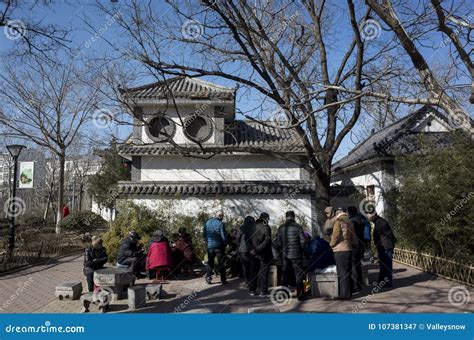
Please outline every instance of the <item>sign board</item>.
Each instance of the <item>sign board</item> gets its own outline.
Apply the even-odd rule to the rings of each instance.
[[[34,162],[20,162],[19,167],[19,188],[33,188],[34,182]]]

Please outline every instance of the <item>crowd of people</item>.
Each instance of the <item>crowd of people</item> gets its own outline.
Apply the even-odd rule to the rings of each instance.
[[[350,299],[352,295],[359,293],[362,288],[362,261],[365,255],[372,257],[371,244],[372,239],[375,246],[380,266],[378,282],[384,281],[384,287],[392,287],[392,258],[396,239],[388,222],[374,212],[367,214],[368,219],[353,207],[347,209],[327,207],[324,211],[326,221],[320,232],[312,237],[296,220],[295,211],[286,211],[285,222],[279,226],[273,238],[269,213],[263,212],[256,218],[252,216],[245,217],[239,229],[233,229],[227,234],[224,221],[224,214],[221,210],[204,224],[202,235],[207,247],[207,257],[205,281],[212,285],[213,275],[219,275],[221,285],[226,285],[228,273],[243,278],[251,296],[267,297],[269,293],[269,270],[271,265],[276,265],[279,283],[286,287],[295,287],[298,300],[304,300],[305,296],[304,281],[308,274],[317,270],[323,270],[335,265],[338,279],[339,300]],[[193,273],[193,267],[200,262],[196,255],[191,236],[184,228],[180,228],[177,233],[171,234],[171,243],[160,229],[156,230],[145,248],[140,246],[140,235],[133,230],[120,242],[116,266],[129,268],[137,277],[167,277],[171,272],[175,275],[181,272]],[[100,238],[94,236],[91,246],[85,250],[84,265],[84,273],[87,279],[89,292],[93,290],[93,272],[103,267],[107,261],[107,254]]]

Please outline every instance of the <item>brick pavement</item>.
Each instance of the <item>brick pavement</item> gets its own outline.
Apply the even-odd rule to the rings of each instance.
[[[474,312],[474,289],[467,289],[470,299],[467,303],[456,306],[450,303],[448,297],[450,289],[461,285],[395,263],[394,288],[383,290],[375,294],[371,293],[372,287],[366,287],[361,295],[355,297],[350,301],[336,301],[320,298],[299,302],[293,297],[291,301],[279,307],[281,312],[313,312],[350,313],[355,311],[365,313],[445,313]],[[58,283],[66,281],[82,281],[85,288],[85,282],[82,272],[82,254],[76,254],[0,277],[0,306],[4,306],[4,313],[38,312],[43,313],[78,313],[81,309],[81,301],[59,301],[54,296],[54,288]],[[233,278],[228,286],[222,286],[217,282],[209,286],[205,284],[202,277],[194,277],[170,282],[164,285],[165,295],[162,301],[147,303],[146,307],[136,312],[155,313],[247,313],[249,308],[274,308],[270,300],[248,296],[247,291],[240,280]],[[114,301],[110,307],[111,312],[127,312],[126,300]],[[372,266],[369,273],[373,280],[377,273],[376,266]],[[139,280],[138,284],[145,284],[147,280]],[[21,287],[26,288],[17,294]],[[11,303],[5,306],[7,299]]]

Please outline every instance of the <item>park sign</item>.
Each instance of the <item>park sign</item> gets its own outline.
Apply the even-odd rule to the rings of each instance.
[[[29,161],[31,162],[20,162],[19,169],[19,188],[33,188],[34,182],[34,162]]]

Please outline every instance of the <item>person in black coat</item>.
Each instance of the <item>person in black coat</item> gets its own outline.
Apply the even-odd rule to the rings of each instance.
[[[373,238],[378,254],[380,268],[379,272],[378,283],[385,281],[385,287],[393,287],[393,251],[396,243],[396,239],[388,222],[383,218],[379,216],[375,213],[368,214],[369,220],[373,222],[374,224]]]
[[[268,275],[269,269],[273,256],[271,242],[271,230],[265,219],[259,218],[256,222],[255,232],[251,236],[251,249],[250,253],[252,266],[251,269],[251,278],[249,285],[250,294],[255,295],[258,283],[261,289],[259,297],[266,297],[268,294]]]
[[[143,248],[138,244],[140,237],[137,232],[131,231],[127,237],[121,241],[120,247],[119,249],[117,262],[121,265],[128,266],[136,276],[139,276],[144,269],[145,261],[145,256]]]
[[[297,296],[299,301],[303,300],[304,292],[304,284],[303,286],[304,275],[303,260],[305,243],[306,241],[302,228],[295,220],[295,213],[289,210],[286,214],[286,222],[279,227],[275,241],[275,245],[282,255],[283,269],[283,274],[282,285],[288,287],[288,283],[291,273],[294,273],[296,281]]]
[[[364,230],[366,223],[366,219],[362,215],[358,213],[357,208],[353,206],[347,208],[349,220],[350,219],[354,226],[355,235],[351,238],[352,242],[351,244],[352,248],[351,253],[351,293],[359,293],[362,288],[362,260],[364,256],[365,247],[364,242]]]
[[[103,268],[106,263],[108,259],[107,255],[106,250],[102,245],[102,239],[98,237],[94,236],[92,239],[92,245],[85,250],[84,259],[84,268],[83,272],[86,277],[88,289],[89,292],[93,292],[94,288],[93,275],[94,277],[94,271]]]
[[[238,232],[237,237],[238,250],[240,262],[242,266],[242,270],[244,279],[247,284],[249,284],[251,277],[251,260],[250,256],[251,244],[251,236],[255,229],[255,220],[253,216],[248,216],[244,218],[244,222],[241,226]]]

